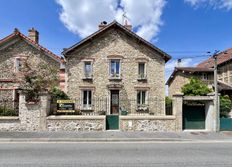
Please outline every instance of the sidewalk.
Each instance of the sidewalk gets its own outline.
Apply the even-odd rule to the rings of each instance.
[[[0,132],[0,142],[134,142],[169,141],[177,142],[178,141],[217,141],[232,141],[232,132],[222,132],[218,133],[204,132],[182,132],[178,133],[170,132],[131,132],[109,131],[103,132]]]

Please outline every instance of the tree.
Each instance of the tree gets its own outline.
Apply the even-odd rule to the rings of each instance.
[[[205,84],[201,81],[199,79],[195,78],[191,77],[193,78],[190,78],[190,82],[184,85],[181,89],[181,90],[184,95],[195,96],[199,95],[200,96],[204,96],[212,92],[212,89],[211,89]]]
[[[58,69],[57,69],[42,62],[41,62],[36,66],[35,66],[28,61],[28,58],[24,59],[23,58],[22,66],[20,71],[20,75],[18,78],[20,83],[20,87],[26,94],[26,101],[34,101],[38,100],[38,96],[40,92],[46,91],[51,92],[53,88],[55,88],[58,84],[59,83],[58,76]]]

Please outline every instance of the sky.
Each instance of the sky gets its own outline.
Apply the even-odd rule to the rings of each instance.
[[[34,27],[40,32],[40,44],[47,48],[56,54],[61,55],[62,50],[71,46],[92,33],[98,29],[98,24],[103,21],[110,22],[116,19],[120,24],[126,21],[133,26],[133,31],[173,57],[166,65],[166,80],[176,65],[177,59],[182,58],[181,66],[194,66],[199,62],[209,57],[208,50],[212,53],[216,50],[222,51],[232,47],[232,0],[39,0],[0,0],[0,39],[12,33],[15,27],[26,35],[29,28]]]

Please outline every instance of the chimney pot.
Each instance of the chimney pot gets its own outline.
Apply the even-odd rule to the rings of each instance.
[[[37,43],[39,42],[39,33],[36,29],[32,28],[28,30],[28,37],[32,40]]]
[[[99,30],[100,30],[106,27],[107,26],[107,22],[105,21],[104,21],[100,23],[99,26]]]

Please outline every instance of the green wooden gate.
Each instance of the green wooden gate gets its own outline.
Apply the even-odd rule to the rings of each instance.
[[[119,128],[119,115],[106,115],[106,130],[118,130]]]
[[[206,119],[205,112],[205,106],[200,105],[196,106],[192,105],[184,105],[183,108],[183,129],[205,129],[205,117]]]
[[[220,130],[223,131],[232,131],[232,118],[221,118],[220,121]]]

